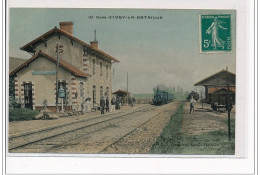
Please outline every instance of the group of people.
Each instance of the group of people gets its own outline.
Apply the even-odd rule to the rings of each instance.
[[[100,101],[100,108],[101,114],[104,114],[105,112],[106,109],[106,112],[109,112],[109,108],[110,102],[108,97],[104,98],[106,97],[103,96]],[[117,108],[117,110],[120,109],[120,106],[122,103],[121,99],[118,97],[114,98],[116,97],[112,97],[111,102],[111,112],[115,111]]]

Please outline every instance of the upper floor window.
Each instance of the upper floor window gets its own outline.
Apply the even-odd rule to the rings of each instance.
[[[103,72],[102,71],[102,62],[100,62],[100,75],[101,77]]]
[[[106,78],[108,78],[108,65],[106,65]]]
[[[95,75],[95,60],[93,58],[92,65],[92,74]]]

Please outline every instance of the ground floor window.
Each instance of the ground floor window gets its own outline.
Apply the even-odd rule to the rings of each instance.
[[[101,85],[100,90],[100,100],[102,98],[103,94],[103,87]]]
[[[24,86],[24,100],[25,108],[32,109],[33,109],[33,105],[32,92],[32,83],[25,83]]]
[[[80,96],[84,98],[84,83],[82,82],[80,82]]]
[[[96,104],[96,86],[93,86],[93,104]]]
[[[109,89],[110,88],[106,87],[106,94],[104,95],[109,96]]]

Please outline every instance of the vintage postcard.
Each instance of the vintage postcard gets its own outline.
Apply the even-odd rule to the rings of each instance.
[[[9,68],[8,72],[9,78],[8,146],[8,155],[18,155],[15,153],[68,154],[80,154],[89,155],[93,154],[108,155],[157,155],[161,156],[168,155],[205,155],[216,156],[221,155],[236,156],[236,141],[236,88],[236,10],[205,10],[127,9],[47,8],[10,8],[9,35]]]

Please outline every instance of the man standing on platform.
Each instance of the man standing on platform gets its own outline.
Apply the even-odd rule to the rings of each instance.
[[[106,112],[109,112],[109,99],[110,98],[106,97]]]
[[[100,101],[100,109],[101,107],[100,111],[101,109],[101,114],[104,114],[105,102],[105,97],[103,95]]]
[[[190,101],[190,113],[193,111],[194,114],[194,106],[196,102],[193,98],[193,96],[191,96]]]
[[[111,100],[111,104],[112,108],[111,110],[112,112],[115,111],[116,100],[114,96],[113,96]]]

